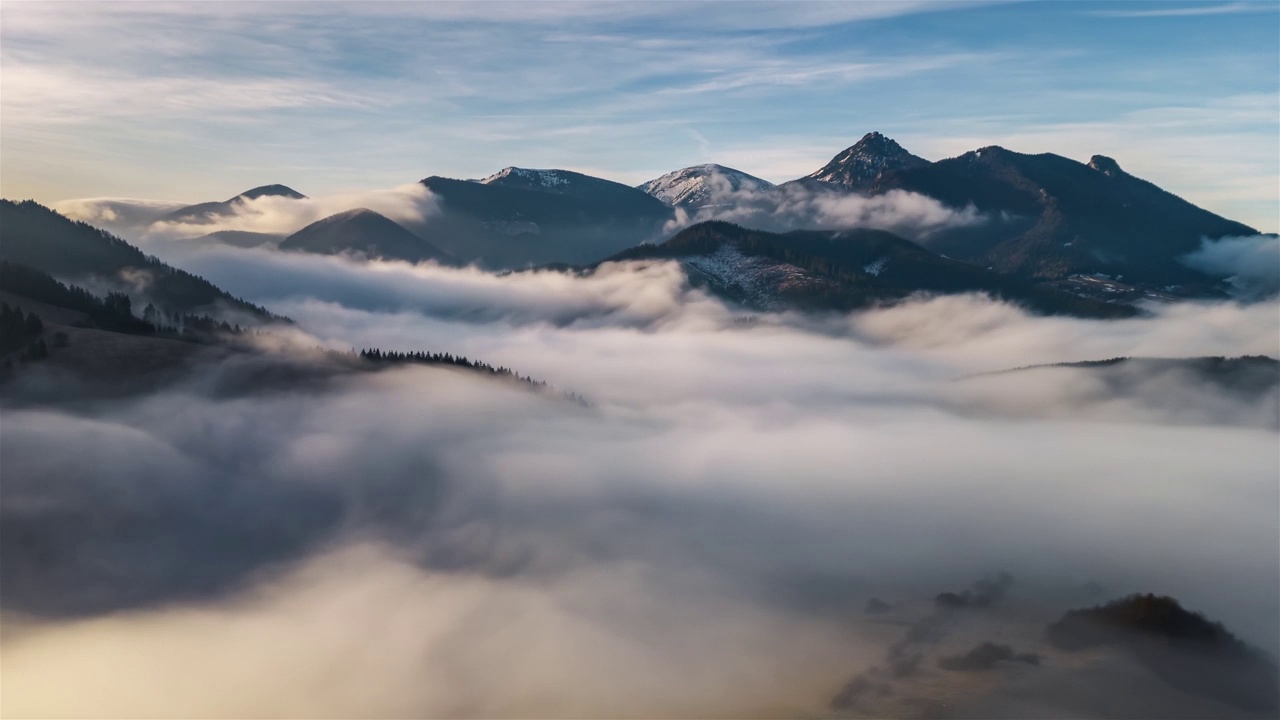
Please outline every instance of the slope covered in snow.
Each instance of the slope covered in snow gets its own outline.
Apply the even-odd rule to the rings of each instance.
[[[772,190],[773,183],[732,168],[727,168],[723,165],[709,164],[680,169],[635,187],[675,208],[696,209],[716,205],[732,192]]]
[[[484,185],[500,184],[531,187],[540,187],[549,189],[567,185],[572,181],[572,175],[579,175],[568,171],[553,169],[534,169],[520,168],[511,166],[478,181]]]
[[[716,199],[738,191],[762,191],[775,187],[772,183],[735,169],[715,164],[704,164],[677,170],[637,186],[638,189],[673,207],[698,208],[718,204]]]

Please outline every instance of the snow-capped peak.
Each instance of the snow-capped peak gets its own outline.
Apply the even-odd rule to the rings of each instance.
[[[857,143],[838,154],[824,167],[805,178],[853,188],[868,185],[886,171],[925,165],[928,161],[910,153],[895,141],[875,131],[867,134]]]
[[[515,181],[520,184],[551,188],[569,184],[570,180],[566,171],[551,169],[532,169],[513,167],[507,167],[481,180],[481,184],[490,184]]]
[[[717,196],[740,191],[762,191],[775,187],[772,183],[735,169],[715,164],[703,164],[677,170],[637,186],[642,191],[670,206],[679,206],[695,208],[715,204]]]

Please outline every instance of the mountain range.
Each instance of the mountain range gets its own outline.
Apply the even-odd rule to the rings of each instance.
[[[362,207],[324,218],[287,236],[218,229],[217,222],[257,199],[303,200],[306,196],[284,185],[263,185],[222,201],[199,203],[168,212],[161,221],[210,226],[211,233],[195,240],[326,254],[354,252],[368,257],[476,265],[493,270],[593,265],[607,258],[678,258],[695,281],[759,305],[796,303],[810,307],[851,308],[925,292],[985,291],[1046,311],[1117,316],[1131,311],[1113,309],[1133,300],[1225,296],[1228,284],[1183,262],[1205,239],[1257,235],[1257,230],[1211,213],[1124,171],[1114,159],[1095,155],[1087,164],[1054,154],[1025,154],[991,146],[933,162],[913,154],[889,137],[872,131],[809,175],[777,185],[733,168],[711,164],[682,168],[635,187],[567,170],[508,167],[482,179],[468,180],[431,176],[420,181],[434,201],[420,221],[397,222]],[[36,225],[56,223],[47,210],[7,203],[6,214],[24,219],[6,222],[4,255],[65,278],[83,272],[107,277],[149,263],[96,236],[95,228],[49,227],[52,236],[80,238],[77,251],[29,241]],[[800,214],[775,223],[799,204],[813,206],[871,203],[887,214],[907,197],[968,218],[915,233],[892,226],[893,234],[857,226],[859,219]],[[193,285],[187,305],[223,301]],[[809,232],[763,232],[781,227]],[[734,225],[702,222],[729,218]]]
[[[866,187],[872,195],[899,189],[929,196],[953,208],[972,206],[992,220],[981,226],[950,231],[930,239],[930,247],[955,258],[991,265],[995,270],[1043,279],[1060,280],[1075,274],[1101,273],[1156,285],[1205,285],[1204,277],[1178,260],[1199,247],[1202,239],[1257,234],[1257,230],[1215,215],[1122,170],[1114,159],[1095,155],[1087,165],[1055,154],[1027,155],[992,146],[941,161],[884,171]]]
[[[1078,294],[1109,298],[1128,293],[1129,298],[1223,296],[1221,278],[1207,276],[1182,261],[1205,240],[1258,234],[1255,229],[1207,211],[1124,171],[1114,159],[1096,155],[1086,164],[1056,154],[1025,154],[992,146],[933,162],[910,153],[892,139],[873,131],[810,175],[776,186],[734,168],[701,164],[669,173],[633,188],[568,171],[509,168],[477,182],[430,177],[422,182],[441,199],[442,213],[414,231],[463,261],[504,268],[551,263],[583,264],[645,242],[657,242],[680,227],[675,213],[682,209],[694,219],[738,218],[733,211],[745,199],[781,215],[800,192],[824,201],[865,198],[893,200],[895,191],[925,196],[954,211],[972,213],[979,221],[932,230],[926,237],[911,237],[934,253]]]

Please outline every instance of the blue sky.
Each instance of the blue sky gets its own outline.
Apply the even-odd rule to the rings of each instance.
[[[398,185],[433,174],[477,178],[507,165],[574,169],[633,184],[686,165],[717,161],[778,182],[810,172],[868,131],[879,130],[933,160],[994,143],[1022,152],[1055,152],[1084,161],[1095,152],[1114,156],[1124,167],[1219,213],[1274,232],[1280,219],[1280,3],[1181,3],[612,3],[183,4],[3,3],[0,12],[0,192],[44,201],[106,196],[192,201],[225,198],[251,186],[280,181],[310,195]]]

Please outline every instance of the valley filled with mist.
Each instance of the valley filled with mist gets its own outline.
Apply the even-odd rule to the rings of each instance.
[[[697,162],[638,181],[573,160],[549,169],[509,166],[468,177],[428,163],[408,176],[384,156],[378,183],[334,182],[318,157],[278,177],[268,160],[251,163],[256,187],[137,196],[101,176],[98,194],[3,193],[0,215],[0,716],[19,718],[1276,718],[1280,701],[1280,235],[1164,185],[1165,174],[1137,175],[1125,157],[1049,147],[996,131],[953,152],[918,155],[853,117],[839,143],[802,156],[831,158],[802,175]],[[650,12],[622,3],[604,13],[535,3],[540,11],[599,29]],[[6,9],[7,41],[76,31]],[[6,58],[6,91],[29,113],[31,79]],[[432,23],[495,22],[440,3]],[[711,94],[755,84],[737,74],[693,89]],[[832,23],[906,22],[888,9]],[[867,12],[870,4],[827,4],[805,12]],[[302,14],[325,29],[339,5]],[[780,88],[808,82],[808,75],[777,71]],[[820,20],[774,31],[820,34]],[[17,42],[14,57],[25,63],[39,47]],[[234,27],[248,8],[213,13]],[[139,8],[142,27],[169,12]],[[474,148],[500,143],[476,129]]]
[[[517,272],[163,238],[139,246],[238,298],[202,308],[246,330],[199,340],[96,330],[7,291],[6,300],[69,328],[70,342],[10,369],[4,386],[2,532],[6,711],[15,715],[206,716],[780,716],[1035,716],[1257,717],[1274,707],[1266,676],[1242,690],[1225,681],[1187,688],[1123,645],[1063,651],[1044,632],[1062,613],[1145,592],[1166,595],[1224,625],[1266,659],[1278,651],[1277,380],[1276,300],[1151,302],[1129,317],[1047,315],[980,293],[918,295],[849,313],[746,306],[693,281],[678,259],[615,260],[581,270],[534,269]],[[350,353],[368,348],[459,355],[534,378],[535,386],[441,362],[380,362]],[[952,661],[985,642],[1035,655],[1037,663],[1002,661],[974,670]],[[936,597],[1004,577],[997,602],[944,609]],[[76,355],[91,333],[125,337],[119,346]],[[132,274],[132,308],[161,302]],[[187,352],[157,364],[155,344],[185,345]],[[1133,356],[1100,366],[1057,364]]]

